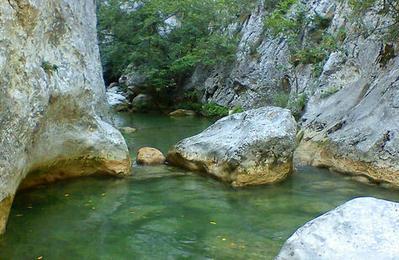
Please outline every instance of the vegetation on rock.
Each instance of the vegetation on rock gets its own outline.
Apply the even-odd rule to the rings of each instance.
[[[146,93],[165,103],[171,102],[170,98],[176,89],[181,86],[192,73],[196,66],[201,65],[209,67],[226,63],[234,59],[237,43],[234,31],[230,25],[234,23],[238,16],[246,12],[250,6],[244,5],[237,0],[206,0],[202,1],[192,0],[177,0],[173,1],[153,0],[140,1],[126,0],[110,0],[99,3],[99,28],[100,46],[106,80],[116,80],[120,75],[134,71],[144,76],[145,80],[142,84]]]

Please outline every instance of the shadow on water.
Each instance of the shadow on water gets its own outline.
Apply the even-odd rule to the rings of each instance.
[[[372,196],[397,201],[399,200],[399,192],[353,182],[347,178],[324,170],[307,167],[301,168],[292,176],[282,183],[274,185],[236,189],[215,180],[168,166],[150,167],[142,167],[136,166],[132,178],[118,179],[103,177],[84,178],[42,187],[18,194],[11,213],[7,234],[0,239],[0,259],[33,259],[41,256],[45,259],[178,259],[184,258],[195,259],[273,259],[286,239],[301,225],[352,198],[362,196]],[[195,134],[207,127],[212,122],[198,118],[188,118],[172,119],[164,116],[150,115],[131,115],[123,114],[116,119],[117,124],[138,127],[137,133],[126,136],[134,155],[139,146],[150,145],[166,152],[169,147],[182,138]]]

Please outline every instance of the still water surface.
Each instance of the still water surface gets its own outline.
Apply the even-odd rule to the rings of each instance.
[[[204,177],[168,166],[159,167],[135,167],[133,177],[125,179],[117,179],[102,177],[83,178],[42,187],[17,194],[11,214],[7,234],[0,239],[0,259],[35,259],[39,257],[46,259],[225,259],[273,259],[286,239],[300,226],[306,222],[352,198],[362,196],[373,196],[390,200],[399,201],[399,192],[354,182],[347,178],[327,171],[308,167],[300,169],[286,181],[281,184],[241,189],[235,189],[213,179]],[[148,145],[159,148],[164,152],[172,145],[181,139],[199,132],[211,124],[209,120],[197,118],[180,118],[176,119],[155,115],[137,115],[119,114],[116,119],[117,124],[137,127],[139,132],[126,136],[133,155],[139,147]]]

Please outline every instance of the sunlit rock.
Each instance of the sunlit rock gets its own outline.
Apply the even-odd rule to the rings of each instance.
[[[167,159],[170,164],[196,171],[205,172],[231,184],[235,186],[241,186],[272,183],[284,180],[292,171],[292,164],[293,152],[296,146],[296,138],[297,128],[296,123],[289,110],[275,107],[265,107],[226,117],[220,120],[198,135],[185,139],[180,142],[169,151]]]
[[[137,163],[143,165],[159,165],[164,164],[165,160],[165,156],[162,153],[162,152],[157,149],[149,147],[144,147],[140,149],[139,148],[137,155]]]
[[[286,242],[278,255],[277,260],[326,259],[399,259],[399,249],[398,245],[399,237],[399,204],[397,203],[371,198],[359,198],[350,201],[339,207],[309,222],[295,232]]]

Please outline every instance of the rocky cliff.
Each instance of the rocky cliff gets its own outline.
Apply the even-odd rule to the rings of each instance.
[[[13,198],[18,187],[23,188],[68,177],[79,176],[95,173],[105,173],[118,176],[130,173],[130,161],[126,145],[120,133],[109,124],[106,117],[105,96],[96,37],[95,1],[91,0],[78,1],[72,0],[9,0],[0,2],[0,125],[0,233],[4,232],[6,221]]]
[[[305,135],[295,157],[302,163],[331,168],[338,171],[356,175],[364,175],[378,183],[387,182],[399,187],[399,61],[397,40],[388,42],[384,38],[385,30],[391,22],[389,15],[382,15],[381,6],[373,6],[362,16],[356,18],[348,1],[327,0],[299,1],[302,5],[303,12],[310,22],[306,24],[301,36],[302,45],[318,37],[314,17],[320,17],[328,22],[322,32],[332,35],[337,46],[320,62],[297,62],[290,53],[288,40],[284,35],[272,36],[263,25],[268,10],[261,3],[241,25],[241,41],[238,48],[236,63],[228,67],[221,67],[208,73],[198,68],[186,86],[187,89],[195,89],[201,94],[203,102],[212,102],[231,107],[238,105],[247,108],[259,107],[275,103],[276,95],[281,92],[291,93],[291,103],[301,94],[306,95],[308,102],[300,120]],[[294,6],[287,16],[294,15],[296,11]]]

